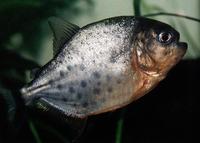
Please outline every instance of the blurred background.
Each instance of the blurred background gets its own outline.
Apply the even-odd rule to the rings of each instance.
[[[79,133],[66,127],[64,122],[58,118],[50,117],[40,112],[26,108],[19,93],[19,89],[30,80],[30,71],[35,68],[40,67],[49,61],[53,57],[52,42],[53,36],[48,24],[48,18],[55,16],[62,18],[81,27],[92,22],[114,16],[131,15],[142,15],[160,12],[165,12],[176,13],[189,16],[200,19],[200,0],[101,0],[7,0],[5,1],[0,1],[0,143],[15,142],[45,143],[49,142],[65,143],[70,142],[76,135],[80,136],[77,140],[85,143],[92,142],[101,143],[99,142],[118,143],[143,143],[160,142],[164,143],[179,142],[194,142],[194,116],[200,113],[197,107],[198,84],[200,80],[199,76],[200,70],[200,48],[199,44],[200,30],[200,23],[198,22],[182,18],[162,15],[158,15],[151,18],[168,23],[180,32],[181,40],[187,42],[189,46],[187,53],[183,60],[171,71],[166,79],[154,90],[139,100],[124,108],[111,113],[104,114],[89,118],[85,128]]]

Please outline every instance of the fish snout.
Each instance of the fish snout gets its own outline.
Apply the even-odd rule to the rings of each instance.
[[[175,49],[175,51],[178,51],[176,53],[178,57],[182,58],[185,54],[187,50],[188,46],[188,44],[184,42],[177,42]]]
[[[180,48],[186,51],[188,47],[188,44],[184,42],[178,42],[177,44],[178,48]]]

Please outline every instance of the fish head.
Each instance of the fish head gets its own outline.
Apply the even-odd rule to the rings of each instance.
[[[160,76],[161,77],[165,77],[168,71],[175,65],[179,62],[186,52],[187,48],[187,43],[181,42],[179,42],[180,34],[173,28],[169,25],[158,21],[145,18],[139,18],[138,21],[137,33],[134,40],[135,54],[136,55],[137,67],[142,71],[148,75],[156,77]]]

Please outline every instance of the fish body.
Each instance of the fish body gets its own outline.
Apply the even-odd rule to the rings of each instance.
[[[44,109],[53,108],[71,117],[83,118],[88,116],[110,111],[120,108],[128,104],[144,95],[155,87],[162,79],[166,77],[167,72],[182,58],[185,53],[187,48],[187,44],[179,41],[179,33],[170,26],[166,24],[153,20],[141,17],[125,16],[110,18],[93,23],[80,28],[59,19],[54,19],[58,23],[49,23],[53,30],[56,25],[65,25],[64,29],[66,38],[58,35],[60,32],[54,33],[55,38],[54,43],[55,54],[54,58],[38,71],[34,79],[21,90],[24,98],[27,105],[32,105],[37,104]],[[60,34],[63,33],[61,28]]]

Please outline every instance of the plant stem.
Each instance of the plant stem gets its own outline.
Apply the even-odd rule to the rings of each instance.
[[[141,9],[140,11],[141,0],[134,0],[133,7],[134,5],[134,12],[135,16],[141,16]]]
[[[121,143],[122,141],[122,134],[123,122],[123,118],[120,118],[118,121],[117,125],[116,134],[116,140],[115,138],[116,142],[117,143]]]
[[[29,121],[29,126],[32,133],[36,141],[36,143],[42,143],[42,142],[35,127],[32,121],[30,119]]]
[[[122,143],[122,135],[123,131],[124,117],[126,109],[125,111],[125,109],[121,111],[120,114],[117,124],[116,130],[115,143]]]

